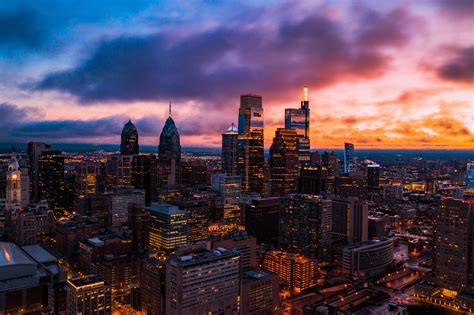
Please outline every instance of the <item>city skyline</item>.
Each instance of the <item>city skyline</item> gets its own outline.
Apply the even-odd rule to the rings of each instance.
[[[141,145],[158,145],[160,133],[168,115],[168,102],[173,102],[173,117],[180,131],[182,145],[189,147],[220,147],[221,135],[231,123],[238,123],[239,95],[249,93],[262,95],[265,114],[265,149],[269,148],[276,129],[284,127],[285,108],[297,108],[303,97],[303,85],[309,86],[311,148],[341,148],[345,142],[352,142],[357,148],[468,149],[474,145],[474,123],[472,89],[474,74],[472,29],[474,8],[471,1],[435,1],[379,4],[373,0],[351,5],[343,2],[259,3],[243,2],[239,4],[182,2],[178,4],[128,3],[118,2],[111,8],[93,3],[75,4],[74,10],[64,3],[55,3],[48,7],[49,14],[44,14],[46,6],[25,0],[0,6],[0,25],[9,26],[0,28],[0,76],[10,78],[0,83],[0,124],[4,130],[0,142],[46,141],[50,143],[102,143],[119,144],[122,127],[130,118],[137,128]]]

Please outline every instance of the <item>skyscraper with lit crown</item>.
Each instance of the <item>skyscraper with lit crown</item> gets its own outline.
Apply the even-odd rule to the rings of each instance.
[[[139,154],[138,132],[137,129],[130,119],[124,126],[121,135],[121,140],[120,153],[123,155],[135,155]]]
[[[169,112],[169,116],[165,123],[160,137],[160,141],[158,149],[159,157],[159,184],[160,188],[171,187],[179,183],[179,166],[181,158],[181,154],[180,135],[173,119],[171,116],[171,104],[170,102]]]
[[[251,191],[259,193],[263,193],[264,183],[264,114],[262,104],[262,97],[254,94],[241,95],[241,102],[239,110],[238,137],[238,146],[237,169],[238,175],[242,175],[242,191]]]
[[[233,122],[222,135],[222,173],[229,175],[235,175],[237,172],[237,151],[238,129]]]
[[[304,90],[304,95],[300,108],[291,108],[285,109],[285,128],[290,129],[288,128],[295,129],[297,133],[297,142],[299,162],[302,164],[306,164],[311,162],[310,143],[310,139],[309,135],[310,129],[310,113],[308,95],[308,89],[305,85]]]

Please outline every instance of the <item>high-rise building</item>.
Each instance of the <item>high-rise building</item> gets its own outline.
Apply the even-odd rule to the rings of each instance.
[[[293,108],[285,109],[285,128],[290,129],[290,128],[296,130],[297,134],[297,146],[299,161],[302,164],[311,163],[310,140],[309,134],[310,132],[310,113],[308,95],[308,89],[305,85],[304,90],[304,95],[300,108]]]
[[[123,155],[139,155],[139,142],[138,133],[137,129],[130,119],[124,126],[122,130],[121,137],[120,153]]]
[[[236,250],[219,248],[212,251],[203,250],[203,249],[194,250],[183,256],[171,256],[166,263],[166,315],[185,314],[237,314],[239,306],[240,280],[240,253]]]
[[[263,262],[263,268],[278,275],[280,284],[293,289],[299,290],[303,290],[315,284],[317,280],[317,266],[315,261],[299,254],[294,254],[276,250],[272,250],[264,253]]]
[[[164,314],[165,308],[165,280],[166,275],[165,270],[165,263],[162,261],[155,258],[149,258],[144,261],[143,264],[140,287],[141,293],[141,308],[143,313],[149,315],[157,315]]]
[[[309,194],[318,195],[327,189],[328,171],[326,167],[319,164],[306,164],[301,166],[299,179],[298,192],[304,194]]]
[[[281,247],[293,253],[300,253],[311,258],[318,258],[322,260],[326,260],[330,259],[331,239],[332,215],[331,216],[332,209],[331,200],[324,199],[320,196],[312,195],[292,195],[282,199],[282,203],[280,209],[280,235],[279,242]]]
[[[78,212],[85,216],[93,216],[97,218],[99,226],[102,228],[109,228],[112,224],[112,206],[111,199],[110,195],[91,195],[89,196],[80,196],[77,203],[78,205]]]
[[[469,162],[471,163],[467,163],[466,174],[466,180],[465,178],[466,184],[466,192],[474,194],[474,162]]]
[[[179,175],[181,155],[180,135],[174,121],[171,116],[171,103],[170,105],[170,115],[166,121],[160,136],[160,141],[158,149],[159,157],[159,188],[163,189],[164,188],[172,187],[179,183]]]
[[[172,203],[178,206],[182,210],[188,212],[189,242],[193,243],[203,241],[207,239],[209,233],[208,229],[209,213],[209,203],[207,200],[198,198],[192,198],[188,199],[184,199]]]
[[[106,180],[106,171],[104,163],[89,163],[87,162],[76,165],[75,170],[75,193],[80,196],[84,196],[98,194],[105,192]]]
[[[189,240],[189,231],[188,220],[189,216],[188,212],[182,210],[175,206],[164,203],[154,203],[145,209],[150,212],[149,237],[149,246],[158,249],[166,251],[171,251],[180,246],[186,245]]]
[[[433,235],[433,269],[435,276],[435,281],[437,286],[445,290],[445,295],[454,295],[462,293],[464,291],[473,292],[474,288],[474,265],[472,262],[472,258],[474,247],[472,240],[474,237],[474,202],[447,198],[442,201],[435,220]]]
[[[39,193],[40,199],[46,199],[52,210],[59,211],[64,210],[64,195],[65,191],[64,172],[64,157],[60,151],[44,151],[41,155],[39,162]]]
[[[106,168],[107,178],[106,176],[107,188],[108,191],[113,191],[118,188],[124,187],[128,187],[132,185],[132,168],[133,156],[115,154],[107,156]]]
[[[282,196],[297,192],[297,182],[299,171],[297,140],[297,134],[294,129],[278,128],[275,133],[275,137],[273,139],[273,143],[270,148],[270,157],[269,162],[271,170],[272,192],[273,196]]]
[[[30,200],[29,191],[30,191],[30,187],[28,169],[22,168],[15,153],[14,152],[8,165],[6,180],[6,209],[12,209],[16,206],[25,207],[29,204]]]
[[[350,197],[346,199],[332,199],[332,233],[334,239],[340,239],[349,243],[368,241],[368,203],[364,201],[360,201],[357,197]]]
[[[273,197],[269,198],[265,198],[253,199],[251,203],[245,205],[245,227],[249,234],[256,237],[258,244],[264,243],[267,244],[278,245],[279,223],[279,215],[281,199],[277,197]]]
[[[242,190],[246,192],[248,191],[262,193],[264,189],[264,113],[262,105],[262,97],[254,94],[241,95],[240,101],[238,131],[238,147],[237,172],[242,178]]]
[[[222,197],[223,201],[223,220],[224,224],[229,225],[239,225],[241,222],[241,208],[239,204],[241,193],[241,182],[242,178],[236,174],[236,176],[221,174],[214,174],[212,177],[212,186],[214,190],[219,192]]]
[[[147,205],[151,203],[152,195],[156,194],[157,187],[152,185],[152,175],[157,176],[157,174],[152,174],[152,158],[147,155],[134,155],[132,162],[132,186],[137,189],[141,189],[145,191],[145,202]],[[152,191],[155,190],[155,192]]]
[[[136,204],[140,205],[144,207],[146,203],[146,193],[143,189],[125,188],[117,188],[114,194],[109,195],[111,199],[112,209],[112,226],[118,227],[122,225],[127,222],[128,218],[128,210],[130,204]]]
[[[72,278],[67,281],[67,289],[68,311],[69,314],[90,314],[107,315],[112,313],[112,307],[111,286],[103,280],[102,276],[96,275],[90,275],[88,276]]]
[[[40,200],[39,189],[39,162],[42,153],[51,149],[51,145],[41,142],[28,142],[27,147],[28,159],[29,163],[30,185],[31,189],[30,190],[30,197],[32,202],[37,202]]]
[[[254,315],[259,314],[273,314],[277,313],[277,308],[279,304],[279,283],[278,276],[274,273],[269,272],[261,269],[252,269],[244,272],[242,278],[241,301],[240,314],[250,314]]]
[[[353,157],[354,151],[354,145],[351,143],[344,143],[344,173],[352,173],[350,172],[354,171],[354,155]]]
[[[143,204],[137,204],[131,203],[128,207],[128,227],[132,232],[132,240],[135,250],[143,250],[149,243],[148,239],[149,233],[149,212],[145,210]]]
[[[367,186],[370,188],[377,188],[379,187],[380,177],[380,165],[378,164],[370,164],[368,165],[367,166]]]
[[[237,150],[238,130],[236,126],[232,123],[222,135],[222,173],[229,175],[237,175]]]

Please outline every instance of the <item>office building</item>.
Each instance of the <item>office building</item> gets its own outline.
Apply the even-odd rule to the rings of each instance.
[[[270,155],[269,162],[271,170],[271,175],[272,195],[277,196],[282,196],[297,192],[297,181],[299,173],[298,151],[297,144],[297,134],[295,129],[278,128],[275,133],[272,144],[269,151]]]
[[[219,248],[211,251],[203,250],[194,250],[186,255],[180,256],[171,256],[166,263],[166,315],[185,314],[237,314],[239,306],[240,284],[240,253],[234,250]]]
[[[99,194],[104,193],[106,188],[106,169],[104,163],[98,163],[84,162],[76,165],[75,170],[75,193],[80,196],[85,196]]]
[[[238,129],[238,145],[237,172],[242,178],[242,190],[246,192],[256,192],[261,194],[264,189],[264,113],[262,105],[262,97],[254,94],[247,94],[240,97],[240,101]]]
[[[469,162],[471,163],[467,163],[466,174],[465,180],[466,184],[466,192],[474,194],[474,162]]]
[[[28,169],[21,167],[16,153],[14,152],[8,165],[6,176],[6,201],[5,199],[7,209],[12,209],[16,206],[25,207],[29,204],[30,200],[30,193],[29,195],[30,187]]]
[[[147,315],[159,315],[164,314],[166,305],[165,304],[165,285],[166,279],[165,266],[164,262],[155,258],[150,258],[145,260],[144,259],[140,285],[141,307],[142,312]]]
[[[207,187],[209,184],[209,177],[210,179],[207,163],[206,161],[198,160],[185,160],[180,162],[180,183],[183,188],[194,188]]]
[[[309,194],[318,195],[322,192],[327,190],[328,172],[326,167],[319,164],[306,164],[301,166],[300,171],[299,179],[298,192],[302,194]]]
[[[280,207],[280,234],[279,243],[282,248],[290,252],[299,253],[311,258],[316,258],[326,260],[330,259],[332,217],[332,209],[331,200],[324,200],[321,196],[311,195],[292,195],[282,199],[282,203]]]
[[[188,212],[189,242],[192,243],[204,241],[208,238],[209,232],[208,228],[209,214],[209,204],[208,200],[199,198],[190,198],[188,199],[182,199],[177,201],[173,203],[177,206],[182,210]]]
[[[159,176],[159,181],[158,185],[160,189],[163,189],[173,187],[179,184],[180,176],[181,147],[180,142],[180,136],[174,121],[171,116],[171,103],[170,106],[170,111],[168,119],[166,121],[160,136],[160,141],[158,149]]]
[[[474,264],[472,264],[472,254],[474,250],[472,240],[474,237],[474,203],[466,201],[448,198],[442,201],[435,218],[433,234],[433,269],[435,276],[436,285],[446,291],[446,294],[454,295],[462,293],[464,291],[473,292],[474,288],[473,276],[474,274]]]
[[[304,95],[300,108],[295,108],[285,109],[285,129],[294,129],[297,134],[297,149],[299,162],[302,164],[306,164],[311,162],[310,141],[310,114],[308,94],[308,89],[305,85],[304,90]]]
[[[332,199],[332,231],[333,239],[338,240],[342,240],[349,243],[368,241],[368,203],[364,201],[360,201],[357,197],[350,197],[346,199]]]
[[[189,216],[188,212],[182,210],[175,206],[164,203],[154,203],[150,206],[145,208],[150,214],[149,235],[149,246],[158,249],[166,251],[172,251],[177,247],[186,245],[189,241],[189,231],[188,220]]]
[[[145,191],[145,204],[149,205],[151,203],[152,197],[154,198],[157,192],[156,179],[154,181],[153,177],[157,178],[156,168],[152,164],[156,163],[156,159],[152,156],[144,155],[137,155],[133,157],[132,164],[132,185],[135,189],[139,189]]]
[[[149,236],[149,212],[145,210],[143,204],[135,204],[131,203],[128,207],[128,228],[132,233],[132,241],[134,249],[140,251],[145,249],[149,242],[148,238]]]
[[[368,165],[367,166],[367,186],[370,188],[377,188],[379,187],[380,177],[380,165],[376,164],[370,164]]]
[[[241,194],[241,176],[228,175],[224,174],[214,174],[212,177],[212,186],[213,190],[218,191],[222,197],[223,201],[223,223],[228,226],[237,225],[241,224],[241,208],[239,203]]]
[[[112,307],[111,286],[103,280],[102,276],[96,275],[90,275],[88,276],[78,277],[67,280],[67,289],[68,311],[69,314],[87,314],[108,315],[112,313]]]
[[[107,190],[113,192],[116,188],[129,187],[132,185],[132,170],[133,156],[132,156],[114,154],[107,156],[106,169],[106,180]]]
[[[344,165],[344,173],[350,173],[354,171],[355,164],[354,163],[354,145],[351,143],[344,143],[344,159],[343,157]]]
[[[97,222],[100,228],[109,228],[112,224],[112,201],[110,195],[91,195],[87,196],[81,196],[78,198],[77,205],[78,212],[84,216],[92,216],[97,218]]]
[[[124,126],[122,130],[121,137],[120,154],[125,155],[139,155],[139,144],[138,133],[137,129],[130,119]]]
[[[394,259],[393,260],[394,245],[391,240],[373,240],[347,246],[343,248],[343,271],[352,278],[358,278],[383,274],[393,263]]]
[[[28,142],[27,147],[28,160],[29,164],[28,166],[30,182],[30,198],[33,203],[40,201],[39,184],[39,170],[40,168],[39,163],[42,153],[51,149],[51,145],[41,142]]]
[[[212,235],[210,239],[210,249],[227,248],[232,249],[236,249],[240,252],[241,258],[240,258],[242,270],[247,270],[256,267],[256,241],[255,237],[248,235],[246,231],[233,231],[235,232],[230,232],[224,235]]]
[[[125,188],[117,188],[114,194],[109,195],[111,199],[112,215],[112,226],[118,227],[126,223],[128,219],[128,210],[130,204],[134,204],[141,205],[143,208],[146,204],[146,193],[143,189]]]
[[[64,157],[60,151],[43,151],[39,160],[39,193],[40,199],[45,199],[51,208],[57,212],[63,211],[65,205],[64,198],[65,192],[64,169]]]
[[[287,288],[298,290],[303,290],[315,284],[316,285],[318,272],[317,265],[314,260],[312,260],[302,255],[289,253],[275,250],[272,250],[264,253],[263,262],[263,269],[277,274],[281,285]]]
[[[71,220],[62,220],[56,221],[55,233],[56,237],[55,249],[68,260],[76,260],[79,253],[79,241],[87,239],[97,234],[99,230],[99,227],[95,218],[81,217],[76,217]]]
[[[251,269],[244,272],[242,278],[241,301],[240,313],[243,314],[255,315],[260,314],[276,314],[279,303],[279,280],[276,274],[257,268],[259,269]]]
[[[272,198],[253,199],[250,203],[245,205],[245,225],[246,231],[257,239],[257,243],[260,244],[264,243],[267,244],[278,245],[279,223],[279,216],[281,201],[281,199],[276,197],[270,197]]]
[[[222,135],[222,173],[229,175],[237,175],[237,150],[238,132],[238,128],[232,123]]]

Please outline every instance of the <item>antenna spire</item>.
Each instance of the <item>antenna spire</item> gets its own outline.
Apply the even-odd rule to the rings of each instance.
[[[304,101],[308,101],[308,87],[306,86],[304,86]]]
[[[169,116],[171,116],[171,100],[169,103]]]

